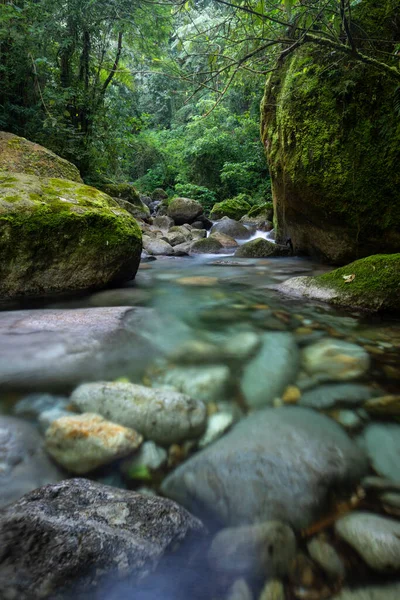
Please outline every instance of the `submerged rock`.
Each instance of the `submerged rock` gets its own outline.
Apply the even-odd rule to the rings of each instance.
[[[283,256],[290,256],[290,249],[285,246],[276,244],[263,238],[257,238],[242,245],[236,250],[235,255],[236,257],[245,258],[259,258]]]
[[[273,520],[279,520],[299,529],[309,526],[324,511],[328,492],[333,489],[337,491],[348,485],[353,485],[365,474],[368,467],[365,455],[334,421],[309,409],[293,407],[276,409],[263,409],[244,419],[222,438],[191,458],[166,478],[162,485],[162,492],[195,512],[209,516],[227,525],[238,525]]]
[[[302,364],[307,373],[313,376],[317,376],[326,380],[348,380],[355,379],[365,374],[369,367],[370,361],[368,353],[362,347],[355,344],[344,341],[331,338],[325,338],[304,348],[302,352]]]
[[[400,253],[391,255],[374,255],[357,261],[328,273],[314,277],[298,277],[290,279],[280,285],[278,289],[286,294],[320,300],[339,306],[364,309],[369,312],[384,311],[396,311],[400,309]],[[355,276],[351,281],[346,278]]]
[[[107,421],[96,414],[86,413],[80,415],[64,416],[52,422],[45,434],[46,449],[56,462],[72,473],[83,474],[130,454],[138,448],[143,440],[142,436],[132,429]]]
[[[342,384],[325,384],[304,392],[301,397],[299,403],[300,405],[321,410],[339,407],[357,407],[361,405],[372,397],[376,395],[376,390],[366,385],[346,383]]]
[[[307,549],[311,557],[332,580],[339,579],[343,579],[345,575],[345,568],[343,562],[332,545],[326,541],[315,536],[307,545]]]
[[[367,512],[354,512],[339,519],[335,524],[335,532],[358,552],[371,569],[381,572],[391,572],[400,570],[400,524],[398,521]]]
[[[367,453],[376,472],[381,475],[395,481],[400,481],[400,425],[392,423],[372,423],[365,428],[361,438],[361,442]]]
[[[58,481],[62,478],[62,474],[48,457],[44,450],[43,440],[34,426],[20,419],[0,415],[0,507],[15,501],[25,494],[40,486]]]
[[[46,148],[38,144],[31,142],[26,139],[7,132],[0,132],[0,170],[16,173],[23,173],[29,175],[35,175],[39,177],[55,177],[70,180],[79,183],[83,183],[79,171],[75,165],[68,161],[58,156]]]
[[[111,582],[128,581],[133,593],[135,585],[153,572],[161,560],[178,546],[187,543],[186,550],[181,559],[183,565],[188,559],[193,545],[200,541],[204,533],[201,523],[182,508],[169,500],[113,488],[83,479],[72,479],[59,484],[43,487],[25,496],[19,501],[0,512],[0,537],[2,542],[0,554],[0,587],[4,598],[17,598],[21,600],[33,600],[45,598],[86,597],[93,598]],[[180,577],[177,568],[173,576]]]
[[[208,554],[208,560],[210,565],[214,570],[237,575],[248,575],[268,577],[287,574],[291,562],[295,556],[297,547],[295,535],[290,527],[277,521],[271,521],[254,525],[222,529],[213,539]]]
[[[299,364],[299,355],[297,346],[292,335],[285,332],[270,332],[261,336],[262,345],[259,352],[245,367],[242,379],[242,388],[247,404],[252,408],[260,408],[271,404],[275,398],[280,396],[288,384],[295,379]]]
[[[176,198],[169,203],[167,213],[169,217],[173,219],[176,225],[181,225],[185,223],[191,223],[195,221],[197,217],[203,213],[203,208],[201,204],[195,200],[187,198]]]
[[[105,372],[111,377],[126,376],[141,373],[149,360],[154,358],[159,351],[153,342],[149,341],[145,331],[155,322],[155,315],[151,309],[118,307],[82,309],[46,309],[0,312],[0,384],[3,388],[30,389],[66,388],[88,380],[99,379]]]
[[[152,381],[154,386],[159,386],[172,387],[181,392],[195,399],[206,403],[224,401],[229,394],[231,377],[229,368],[224,365],[215,364],[205,367],[175,367],[169,366],[166,371],[155,377]]]
[[[211,229],[211,234],[216,233],[222,233],[236,240],[245,240],[250,238],[252,234],[244,225],[228,217],[224,217],[219,221],[215,223]]]
[[[72,394],[71,401],[81,410],[85,412],[96,412],[111,421],[134,429],[140,433],[146,438],[162,445],[166,445],[198,437],[203,433],[206,425],[206,409],[203,403],[173,390],[155,389],[135,384],[118,382],[97,382],[80,385]]]
[[[333,597],[332,600],[397,600],[400,596],[400,582],[396,582],[394,583],[382,583],[378,585],[369,585],[365,587],[353,588],[343,588],[341,592]]]
[[[41,295],[90,289],[133,279],[138,268],[142,246],[140,230],[134,218],[108,196],[94,188],[71,181],[4,172],[0,173],[0,251],[2,258],[0,266],[0,297],[7,298],[31,295]]]

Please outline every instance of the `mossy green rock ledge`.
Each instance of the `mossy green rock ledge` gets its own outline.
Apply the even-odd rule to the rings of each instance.
[[[135,220],[110,197],[94,188],[75,182],[57,178],[40,178],[36,176],[0,171],[0,298],[11,298],[28,295],[33,296],[97,288],[131,279],[135,276],[139,264],[142,244],[140,230]]]
[[[75,165],[60,157],[41,145],[31,142],[24,138],[5,132],[0,132],[0,170],[46,177],[54,177],[71,180],[79,183],[83,183],[79,171]]]
[[[220,219],[225,216],[238,221],[251,210],[251,205],[246,201],[244,193],[243,195],[233,198],[214,204],[214,205],[210,214],[210,219],[215,220]]]
[[[384,311],[395,312],[400,311],[400,254],[387,255],[383,254],[378,254],[354,262],[346,266],[316,277],[298,277],[290,279],[279,286],[279,290],[290,295],[301,296],[317,300],[321,300],[339,306],[363,309],[372,312]]]

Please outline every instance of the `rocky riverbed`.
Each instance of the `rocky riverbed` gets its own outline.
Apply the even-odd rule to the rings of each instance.
[[[118,288],[69,298],[11,305],[0,313],[0,598],[113,599],[286,600],[395,600],[400,594],[400,460],[400,322],[393,317],[367,317],[364,312],[340,310],[312,300],[282,296],[275,288],[292,276],[316,276],[327,270],[306,259],[283,257],[263,259],[208,255],[174,256],[142,261],[135,281]],[[182,229],[165,220],[169,241],[154,238],[177,248]],[[222,231],[215,241],[227,243]]]

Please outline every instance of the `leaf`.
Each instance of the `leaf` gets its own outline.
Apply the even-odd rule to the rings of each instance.
[[[345,283],[350,283],[355,279],[356,275],[353,273],[354,274],[347,275],[343,275],[343,279],[345,280]]]

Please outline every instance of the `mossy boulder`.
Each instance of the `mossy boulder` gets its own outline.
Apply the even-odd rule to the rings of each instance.
[[[276,244],[263,238],[257,238],[243,244],[236,250],[235,255],[236,257],[245,258],[261,258],[277,256],[286,256],[290,255],[290,249],[285,246]]]
[[[151,197],[153,201],[159,201],[166,200],[168,199],[168,195],[166,191],[164,189],[160,188],[155,188],[151,194]]]
[[[126,183],[121,184],[105,184],[100,187],[102,191],[113,198],[119,205],[130,213],[134,217],[140,219],[146,219],[150,217],[150,208],[142,201],[139,193],[133,185]]]
[[[66,160],[61,158],[49,150],[38,144],[29,141],[24,138],[5,132],[0,132],[0,170],[31,175],[47,177],[53,177],[71,180],[83,184],[79,171],[76,166]]]
[[[271,221],[273,217],[273,202],[267,202],[262,204],[256,205],[251,208],[247,214],[250,219],[261,216],[265,216],[265,220]]]
[[[211,236],[210,237],[197,240],[190,247],[190,254],[218,254],[226,251],[222,244],[216,239]]]
[[[174,199],[169,203],[167,213],[168,216],[173,219],[176,225],[180,225],[194,222],[203,212],[203,207],[198,201],[187,198],[180,197]]]
[[[251,210],[251,206],[248,201],[248,197],[244,194],[235,197],[215,204],[214,205],[210,214],[210,218],[213,220],[221,219],[222,217],[226,216],[237,221]]]
[[[400,253],[389,255],[380,254],[364,258],[320,276],[310,277],[298,277],[290,279],[278,287],[284,293],[297,296],[304,296],[308,298],[325,301],[338,306],[363,309],[374,312],[381,311],[400,311]]]
[[[94,188],[76,182],[55,178],[47,178],[0,171],[0,297],[7,298],[28,295],[39,295],[95,288],[131,279],[135,276],[140,259],[141,247],[141,232],[135,220],[110,197]]]
[[[313,44],[303,46],[284,59],[268,79],[262,106],[262,136],[271,175],[277,240],[282,242],[290,236],[296,252],[311,254],[331,263],[340,264],[378,252],[397,252],[400,245],[400,120],[393,104],[397,81],[370,66]],[[364,0],[352,9],[352,23],[357,33],[359,47],[371,49],[370,39],[395,40],[399,38],[398,0]],[[393,46],[373,41],[377,59],[384,60]]]

